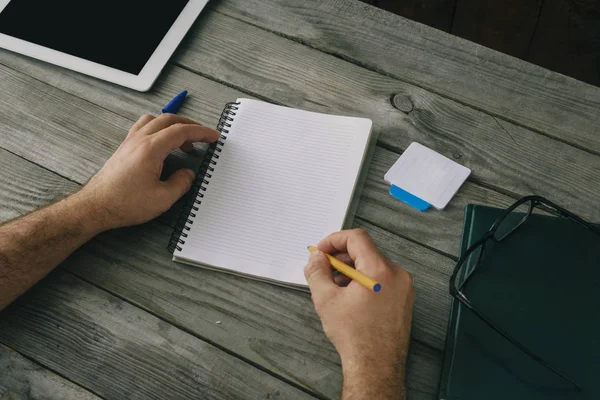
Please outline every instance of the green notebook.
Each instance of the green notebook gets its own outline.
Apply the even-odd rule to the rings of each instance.
[[[439,395],[439,399],[529,399],[600,399],[600,237],[571,221],[550,216],[532,215],[519,230],[502,242],[488,247],[481,265],[473,275],[464,291],[477,307],[518,340],[581,386],[583,390],[577,393],[572,385],[533,360],[482,322],[468,309],[454,299],[451,308]],[[468,204],[465,213],[465,223],[462,245],[463,252],[489,228],[503,210]],[[473,266],[466,265],[465,273]]]

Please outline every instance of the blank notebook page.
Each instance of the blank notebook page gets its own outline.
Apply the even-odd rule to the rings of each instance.
[[[230,128],[211,177],[207,179],[206,189],[184,244],[174,252],[175,260],[200,264],[269,280],[298,285],[307,285],[302,271],[308,259],[307,245],[314,245],[328,234],[342,229],[368,145],[372,123],[369,119],[333,116],[288,108],[248,99],[238,99],[239,105]]]

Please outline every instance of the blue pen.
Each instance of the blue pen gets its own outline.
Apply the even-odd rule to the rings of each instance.
[[[164,113],[177,114],[177,113],[181,107],[188,93],[186,89],[184,91],[180,93],[176,96],[162,109],[162,113]]]

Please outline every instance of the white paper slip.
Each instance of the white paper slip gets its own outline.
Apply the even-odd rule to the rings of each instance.
[[[429,203],[439,210],[443,210],[470,174],[471,170],[420,144],[413,142],[384,176],[385,181],[392,184]]]

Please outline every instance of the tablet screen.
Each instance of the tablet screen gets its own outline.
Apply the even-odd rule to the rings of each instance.
[[[188,0],[53,0],[11,0],[0,14],[0,32],[7,35],[133,74],[138,75],[188,2]]]

